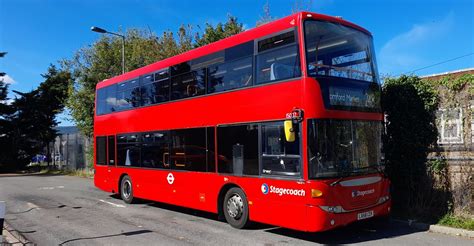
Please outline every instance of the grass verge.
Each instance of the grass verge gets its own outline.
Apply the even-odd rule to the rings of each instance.
[[[447,214],[441,218],[438,222],[439,226],[440,225],[452,227],[465,229],[470,230],[474,230],[474,219],[470,218],[455,216],[452,214]]]
[[[85,169],[69,170],[65,170],[47,169],[43,169],[39,172],[42,174],[57,175],[65,175],[81,177],[88,178],[93,178],[94,176],[93,170],[91,169]]]

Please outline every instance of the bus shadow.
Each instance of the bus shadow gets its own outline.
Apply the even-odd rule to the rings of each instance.
[[[169,204],[158,202],[142,199],[137,199],[134,201],[134,205],[142,205],[145,207],[150,207],[162,209],[183,214],[185,214],[215,221],[220,222],[227,225],[225,218],[220,218],[217,214],[209,212],[188,208]],[[263,230],[267,229],[276,228],[275,226],[254,222],[252,222],[246,230]],[[121,200],[120,195],[114,194],[109,197],[116,199]]]
[[[306,241],[316,243],[332,245],[358,243],[402,236],[423,231],[412,228],[400,222],[383,220],[379,219],[374,219],[361,222],[357,222],[344,227],[325,232],[313,233],[304,232],[283,228],[261,223],[253,222],[246,230],[260,230],[267,233],[270,233]],[[219,218],[217,214],[169,204],[139,199],[133,204],[145,207],[151,207],[170,211],[189,215],[205,219],[216,221],[228,225],[224,218]],[[120,195],[111,195],[111,198],[120,199]]]
[[[341,228],[325,232],[313,233],[303,232],[282,228],[277,228],[266,230],[266,232],[285,236],[320,244],[331,245],[348,244],[366,242],[376,240],[392,238],[410,234],[422,231],[407,226],[403,223],[392,221],[371,220],[364,222],[357,222]]]

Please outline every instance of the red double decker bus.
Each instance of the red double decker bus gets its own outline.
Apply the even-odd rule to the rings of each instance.
[[[390,208],[389,180],[381,173],[381,137],[383,117],[380,106],[380,87],[371,35],[367,30],[341,19],[313,13],[300,12],[222,40],[98,83],[94,123],[95,151],[95,185],[105,191],[119,193],[125,202],[130,203],[137,197],[217,213],[235,228],[242,228],[252,221],[310,232],[327,230],[359,220],[388,215]]]

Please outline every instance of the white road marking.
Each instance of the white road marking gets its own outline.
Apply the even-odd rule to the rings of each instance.
[[[29,202],[26,203],[29,209],[34,208],[38,208],[39,210],[39,206],[36,205],[36,204]]]
[[[55,186],[51,187],[41,187],[37,189],[44,190],[49,190],[58,189],[62,189],[66,187],[63,186]]]
[[[127,206],[123,205],[117,204],[110,202],[100,199],[99,201],[105,203],[106,203],[115,207],[124,208]]]

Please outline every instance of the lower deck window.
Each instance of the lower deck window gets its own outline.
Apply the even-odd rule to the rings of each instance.
[[[300,146],[300,139],[298,126],[295,124],[296,138],[294,142],[287,142],[284,134],[283,121],[265,123],[218,127],[217,136],[219,165],[217,170],[221,173],[231,173],[235,175],[257,175],[296,176],[300,176],[301,169]]]
[[[282,175],[299,176],[300,172],[300,147],[299,134],[296,134],[296,138],[294,142],[286,142],[285,135],[283,126],[283,122],[276,122],[274,123],[270,123],[262,124],[262,174],[271,175]],[[296,133],[300,133],[296,126]]]
[[[258,154],[258,124],[250,124],[248,125],[243,125],[219,127],[217,132],[218,140],[217,139],[218,147],[218,171],[222,173],[232,173],[236,175],[259,175]]]

